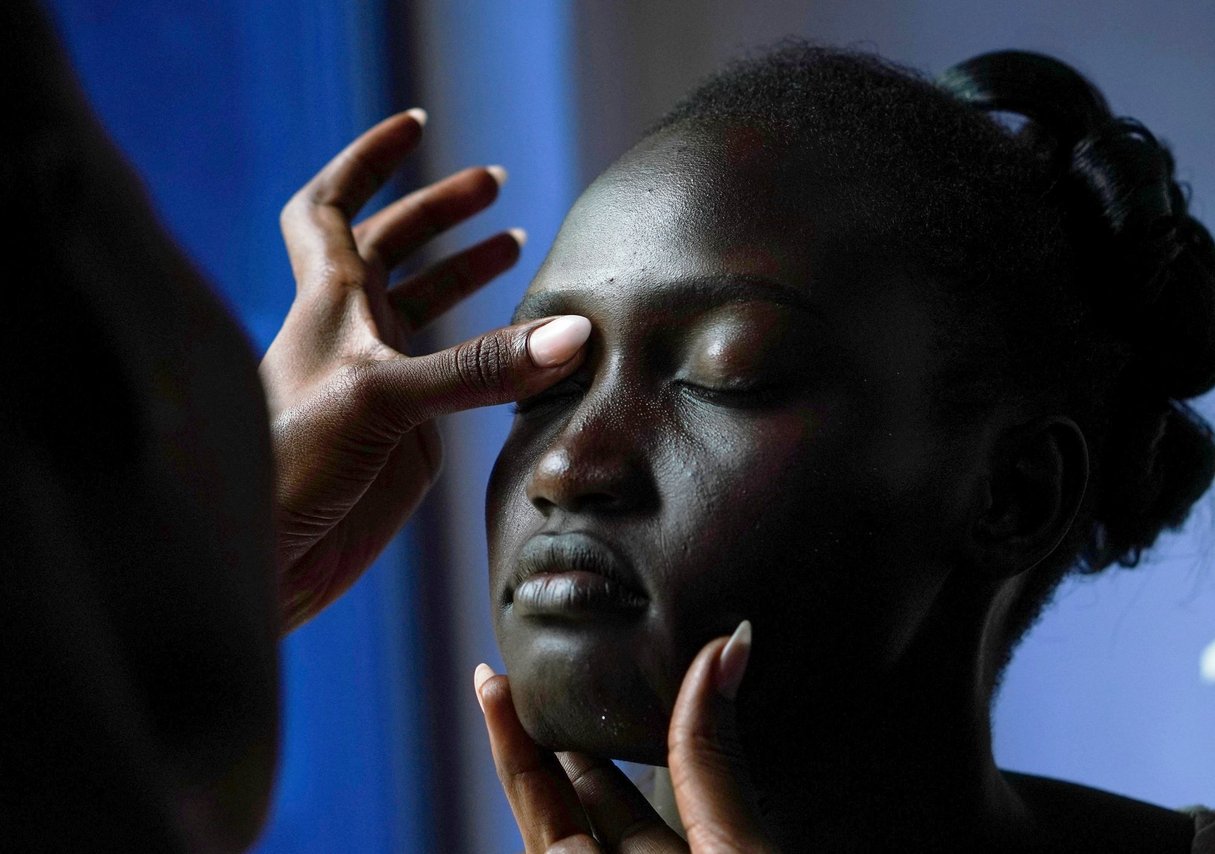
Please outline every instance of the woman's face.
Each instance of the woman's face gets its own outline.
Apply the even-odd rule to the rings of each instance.
[[[814,705],[890,674],[912,643],[946,573],[944,556],[961,514],[950,473],[965,462],[964,442],[934,426],[929,398],[936,371],[933,321],[923,288],[849,238],[844,206],[810,166],[775,156],[760,132],[694,130],[684,126],[648,139],[599,179],[576,204],[518,311],[520,319],[572,312],[590,317],[594,330],[585,364],[571,379],[522,404],[492,476],[487,503],[492,595],[496,629],[523,724],[542,744],[640,761],[663,762],[667,719],[687,664],[704,643],[750,618],[756,637],[743,700]]]

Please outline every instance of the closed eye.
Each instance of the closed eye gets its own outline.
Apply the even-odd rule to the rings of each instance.
[[[685,394],[711,404],[733,408],[759,408],[778,399],[782,391],[780,387],[775,385],[745,384],[734,384],[715,386],[683,379],[675,381],[675,385]]]
[[[569,377],[544,390],[539,393],[520,400],[511,405],[512,414],[522,415],[533,411],[540,410],[566,405],[582,397],[586,392],[586,384],[573,377]]]

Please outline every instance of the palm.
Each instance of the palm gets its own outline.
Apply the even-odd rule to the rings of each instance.
[[[509,266],[518,258],[519,239],[511,234],[498,235],[389,288],[389,273],[434,235],[489,205],[496,197],[502,173],[482,168],[470,169],[397,200],[353,228],[350,220],[420,136],[421,124],[416,115],[404,114],[385,121],[349,147],[294,197],[283,211],[283,229],[297,283],[297,299],[261,367],[269,399],[278,471],[279,550],[287,629],[302,622],[348,588],[416,508],[438,472],[442,447],[428,409],[390,396],[381,369],[421,361],[407,358],[409,335]]]

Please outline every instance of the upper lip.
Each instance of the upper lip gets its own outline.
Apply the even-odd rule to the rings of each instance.
[[[540,574],[579,571],[600,574],[636,596],[647,598],[636,572],[629,562],[607,543],[591,534],[578,531],[559,533],[539,533],[530,538],[522,548],[507,593],[509,599],[515,588],[531,577]]]

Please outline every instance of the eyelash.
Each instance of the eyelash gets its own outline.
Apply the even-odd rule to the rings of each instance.
[[[673,385],[691,396],[715,405],[738,409],[757,408],[773,400],[780,390],[772,386],[760,386],[730,389],[720,389],[683,380],[675,380]],[[528,398],[516,402],[509,407],[513,415],[525,415],[532,411],[553,405],[565,399],[580,397],[587,389],[581,384],[568,379],[550,388]]]
[[[771,386],[757,386],[729,389],[721,389],[702,385],[684,380],[677,380],[676,385],[689,394],[712,404],[742,409],[759,407],[771,401],[776,397],[778,389]]]
[[[523,415],[535,410],[555,403],[562,399],[579,397],[586,391],[584,386],[570,379],[567,379],[533,396],[517,401],[511,405],[510,410],[514,415]]]

